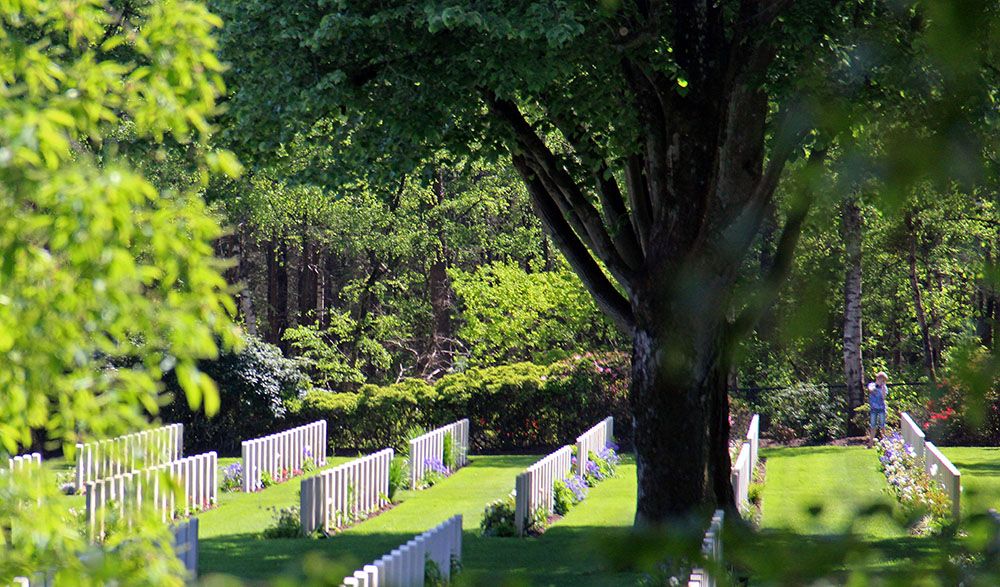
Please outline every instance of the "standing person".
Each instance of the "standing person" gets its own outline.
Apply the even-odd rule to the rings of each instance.
[[[886,400],[888,391],[887,386],[887,374],[881,371],[876,374],[875,381],[868,384],[868,399],[870,411],[870,426],[867,447],[871,448],[877,429],[880,438],[884,438],[884,431],[886,416]]]

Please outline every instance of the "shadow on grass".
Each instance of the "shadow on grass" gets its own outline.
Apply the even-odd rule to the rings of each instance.
[[[562,527],[555,525],[540,537],[526,538],[487,538],[467,529],[463,534],[463,568],[460,585],[535,585],[580,587],[616,584],[634,585],[640,577],[634,572],[612,572],[604,550],[609,535],[626,535],[627,529],[598,527]],[[346,572],[359,568],[413,538],[413,534],[393,533],[360,534],[346,533],[323,539],[302,538],[266,540],[254,534],[243,534],[205,539],[200,542],[199,572],[203,576],[218,573],[234,576],[254,584],[264,584],[270,579],[282,576],[294,577],[301,575],[303,559],[311,552],[317,553]]]

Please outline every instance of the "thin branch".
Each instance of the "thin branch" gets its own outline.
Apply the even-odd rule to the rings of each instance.
[[[555,155],[537,134],[514,103],[500,98],[486,90],[484,98],[494,114],[507,123],[514,132],[518,145],[523,151],[525,163],[529,163],[537,175],[553,196],[561,194],[561,198],[552,200],[557,204],[562,204],[561,209],[576,231],[597,257],[601,259],[616,278],[624,284],[632,278],[628,265],[618,252],[613,243],[606,225],[597,210],[589,201]]]
[[[778,242],[772,265],[762,280],[757,293],[739,316],[728,326],[728,339],[732,342],[738,341],[752,330],[762,316],[769,310],[776,300],[781,287],[791,272],[795,250],[801,235],[803,225],[816,196],[812,188],[807,186],[802,189],[801,197],[789,213]],[[815,170],[821,167],[828,152],[824,149],[815,151],[810,156],[807,166]]]
[[[521,175],[526,184],[529,194],[547,232],[565,256],[572,267],[593,296],[598,306],[622,332],[630,335],[634,328],[634,318],[630,304],[609,280],[583,243],[569,225],[543,184],[522,155],[514,155],[512,159],[515,167]]]

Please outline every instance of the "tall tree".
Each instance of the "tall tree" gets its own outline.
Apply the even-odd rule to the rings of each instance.
[[[904,221],[906,231],[907,247],[907,263],[909,280],[916,317],[919,326],[922,343],[926,372],[932,382],[936,380],[935,354],[921,290],[921,286],[918,274],[917,259],[917,241],[916,226],[914,220],[914,212],[907,210]]]
[[[853,415],[853,410],[862,404],[864,396],[863,385],[862,336],[862,250],[863,228],[860,205],[857,196],[851,196],[842,204],[842,236],[845,252],[843,335],[844,374],[848,403],[848,413]]]
[[[726,385],[734,343],[749,331],[788,271],[826,149],[853,114],[900,97],[896,77],[924,73],[909,61],[911,37],[924,33],[926,21],[887,2],[768,2],[749,0],[696,3],[550,1],[286,3],[271,0],[218,3],[227,18],[227,57],[235,62],[233,116],[249,147],[259,148],[262,135],[312,124],[318,116],[344,120],[343,161],[397,173],[435,150],[506,152],[524,181],[543,226],[603,310],[633,340],[632,387],[638,479],[637,523],[654,523],[711,504],[731,505]],[[787,166],[809,152],[804,178],[787,186],[791,202],[778,238],[773,266],[750,301],[730,298],[744,257],[754,241]],[[883,60],[873,64],[859,46],[885,49]],[[951,147],[924,138],[927,153]],[[988,2],[969,7],[980,17]],[[983,37],[971,30],[973,46]]]

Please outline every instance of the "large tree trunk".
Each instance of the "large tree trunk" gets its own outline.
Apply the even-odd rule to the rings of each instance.
[[[863,229],[860,209],[857,199],[853,197],[844,203],[842,213],[842,234],[845,250],[844,312],[843,319],[843,347],[844,373],[847,395],[849,428],[852,435],[861,433],[850,417],[854,411],[864,400],[862,350],[862,250]]]
[[[652,329],[638,328],[633,337],[632,385],[631,390],[638,485],[638,498],[635,522],[637,526],[650,525],[718,507],[734,509],[734,496],[731,481],[731,464],[728,449],[729,427],[726,383],[729,369],[720,359],[721,344],[717,337],[677,337],[667,333],[704,328],[715,329],[709,317],[698,321],[685,320],[686,324],[654,333]]]
[[[934,360],[934,351],[921,293],[917,270],[916,235],[912,212],[908,211],[905,216],[905,223],[907,230],[907,241],[908,247],[907,256],[909,276],[915,311],[921,334],[925,365],[929,377],[932,382],[936,381],[936,372]]]

